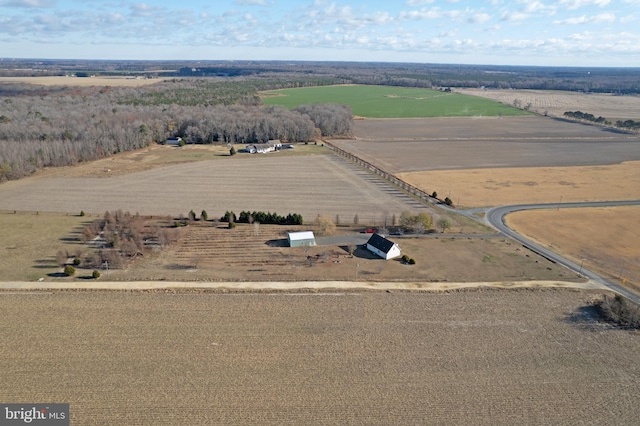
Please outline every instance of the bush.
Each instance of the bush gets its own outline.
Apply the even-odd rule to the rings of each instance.
[[[81,260],[80,257],[75,257],[73,260],[73,264],[74,266],[78,266],[81,264]]]
[[[98,270],[94,270],[92,273],[92,277],[95,279],[98,279],[100,276],[101,275],[99,271]]]
[[[236,223],[231,221],[230,223],[229,221],[228,228],[230,229],[234,229],[236,227]]]
[[[208,212],[207,214],[206,210],[202,210],[201,215],[201,220],[206,221],[208,220]]]
[[[81,209],[80,216],[83,217],[86,215],[84,211],[82,210]]]
[[[236,155],[237,151],[236,151],[235,147],[231,147],[229,153],[230,151],[230,154],[231,156]]]
[[[411,258],[410,258],[408,262],[411,265],[415,265],[416,263],[415,259]]]
[[[76,270],[73,266],[69,265],[66,265],[64,269],[64,274],[67,276],[72,276],[75,274]]]
[[[409,256],[405,254],[404,256],[403,254],[401,259],[403,261],[401,262],[408,263],[410,258],[409,257]]]
[[[606,296],[600,301],[596,303],[596,305],[601,315],[605,320],[626,328],[640,329],[640,306],[637,305],[629,301],[617,293],[614,297]]]
[[[431,195],[432,198],[437,198],[438,195],[436,191],[434,191]]]
[[[189,214],[188,212],[188,217],[190,221],[195,221],[196,219],[196,213],[192,210],[190,210]]]
[[[444,201],[447,206],[451,206],[453,204],[451,199],[448,197],[446,197]]]

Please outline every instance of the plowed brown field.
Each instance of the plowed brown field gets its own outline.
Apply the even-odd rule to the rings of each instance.
[[[73,77],[51,76],[44,76],[40,77],[0,77],[0,82],[24,83],[51,86],[80,86],[84,87],[93,86],[135,87],[157,83],[161,81],[160,79],[129,78],[125,77],[89,77],[85,78]]]
[[[577,264],[583,263],[584,267],[599,273],[640,293],[640,207],[610,207],[608,208],[590,208],[516,212],[505,217],[507,224],[522,234],[569,257]]]
[[[306,222],[312,222],[318,214],[339,215],[345,223],[352,222],[357,213],[361,223],[379,223],[383,215],[399,217],[402,211],[421,209],[425,207],[371,174],[334,155],[281,156],[275,153],[267,155],[241,155],[219,159],[178,164],[104,178],[54,177],[45,173],[0,185],[1,208],[7,210],[69,212],[84,212],[103,213],[108,210],[119,210],[150,215],[168,214],[173,215],[186,214],[192,209],[198,212],[205,208],[211,217],[221,217],[227,209],[238,213],[243,210],[276,212],[283,215],[290,213],[302,214]]]
[[[517,98],[523,107],[531,103],[531,110],[541,114],[546,112],[550,115],[561,117],[567,111],[580,111],[598,116],[602,116],[612,121],[631,119],[637,121],[640,117],[640,96],[616,96],[609,94],[588,94],[577,92],[534,90],[492,90],[470,89],[456,89],[456,91],[464,94],[488,98],[511,106]]]
[[[0,401],[53,401],[70,403],[71,424],[190,424],[472,424],[477,425],[516,424],[635,424],[640,416],[637,396],[640,392],[640,373],[637,366],[640,337],[632,332],[612,329],[593,320],[592,311],[584,306],[596,294],[585,291],[551,290],[485,291],[443,293],[331,293],[265,294],[66,292],[13,294],[0,292],[3,336],[0,348]]]

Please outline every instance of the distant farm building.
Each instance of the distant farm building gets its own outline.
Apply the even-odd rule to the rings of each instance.
[[[267,143],[263,144],[251,144],[246,146],[245,151],[249,153],[266,153],[278,150],[282,148],[282,143],[278,140],[271,140]]]
[[[166,141],[166,145],[173,146],[179,146],[180,144],[183,140],[181,137],[174,137],[172,138],[168,138]]]
[[[380,234],[374,233],[367,242],[366,247],[368,250],[386,260],[392,259],[401,256],[401,251],[399,245],[387,239]]]
[[[316,244],[314,235],[312,231],[306,231],[302,232],[294,232],[288,233],[288,237],[289,247],[294,247],[315,246]]]

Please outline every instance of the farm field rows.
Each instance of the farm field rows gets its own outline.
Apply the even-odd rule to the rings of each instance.
[[[598,116],[602,116],[613,122],[620,120],[638,120],[640,116],[640,96],[617,96],[609,94],[589,94],[577,92],[534,90],[488,90],[459,88],[454,91],[460,93],[494,100],[511,106],[516,99],[520,100],[523,106],[531,103],[531,110],[541,114],[547,113],[561,118],[566,111],[580,111]]]
[[[53,177],[37,176],[0,184],[0,194],[4,209],[31,211],[84,212],[103,213],[108,210],[120,210],[149,215],[185,214],[192,209],[198,212],[205,208],[212,217],[220,216],[227,210],[272,211],[280,214],[301,213],[306,222],[312,222],[318,214],[340,215],[345,221],[352,221],[356,213],[363,223],[374,223],[384,214],[399,216],[402,211],[420,209],[425,207],[366,172],[334,155],[281,156],[276,153],[264,155],[240,155],[217,160],[191,162],[105,178]]]
[[[450,424],[634,424],[640,414],[636,400],[640,387],[637,365],[638,335],[596,323],[591,309],[583,307],[598,294],[579,290],[489,290],[440,293],[369,293],[221,294],[201,292],[168,293],[88,292],[0,293],[2,320],[13,332],[3,335],[3,347],[12,349],[0,352],[0,400],[69,402],[72,424],[264,424],[427,423]]]
[[[606,130],[596,127],[541,117],[505,117],[480,119],[462,118],[437,118],[402,120],[359,120],[355,122],[355,140],[333,140],[337,146],[374,164],[391,173],[435,170],[491,168],[500,167],[540,167],[615,164],[625,161],[640,160],[640,137]]]
[[[436,117],[444,116],[451,117],[461,116],[466,117],[472,116],[527,115],[527,112],[483,98],[438,91],[429,89],[383,86],[353,85],[309,87],[261,92],[262,101],[266,105],[281,105],[289,108],[293,108],[299,105],[321,103],[334,103],[348,105],[352,110],[355,116],[375,118]]]

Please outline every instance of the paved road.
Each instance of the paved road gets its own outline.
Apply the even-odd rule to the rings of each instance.
[[[595,273],[541,246],[530,241],[507,226],[504,221],[504,216],[510,213],[518,211],[536,209],[554,209],[596,207],[627,206],[640,205],[640,200],[633,200],[629,201],[597,202],[567,203],[537,204],[527,204],[498,207],[486,210],[486,214],[485,218],[488,223],[504,234],[520,242],[535,252],[560,264],[577,273],[581,273],[584,276],[628,298],[636,303],[640,304],[640,296],[639,296],[617,284],[601,277]]]

